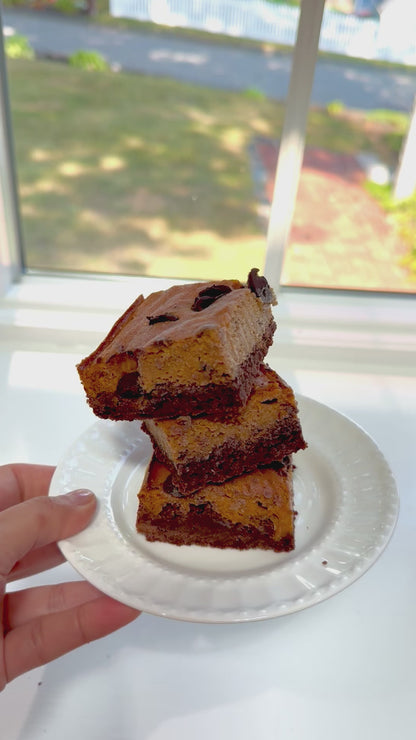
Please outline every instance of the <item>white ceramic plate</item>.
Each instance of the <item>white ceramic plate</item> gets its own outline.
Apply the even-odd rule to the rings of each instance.
[[[137,422],[98,421],[73,444],[55,472],[50,493],[54,495],[78,488],[91,488],[99,498],[96,516],[87,529],[60,544],[63,554],[79,573],[101,590],[118,600],[147,612],[177,619],[204,622],[239,622],[271,618],[303,609],[330,597],[352,583],[376,561],[389,541],[397,519],[399,504],[395,483],[386,461],[373,441],[361,428],[341,414],[313,400],[298,396],[300,417],[308,449],[295,454],[296,468],[294,478],[296,521],[296,549],[291,553],[278,554],[262,550],[238,551],[192,546],[175,546],[164,543],[150,543],[135,531],[137,495],[151,452],[151,444]]]

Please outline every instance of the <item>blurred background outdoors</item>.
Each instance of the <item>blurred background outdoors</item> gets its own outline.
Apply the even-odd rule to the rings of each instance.
[[[109,0],[30,0],[3,0],[3,22],[26,266],[30,269],[97,272],[199,279],[245,277],[251,267],[264,265],[267,226],[300,4],[267,0]],[[333,0],[327,0],[308,121],[306,147],[293,223],[283,268],[283,285],[413,293],[416,289],[416,128],[413,117],[416,88],[416,6],[413,0]]]

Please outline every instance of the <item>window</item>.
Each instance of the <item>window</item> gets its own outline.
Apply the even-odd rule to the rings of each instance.
[[[305,3],[304,24],[309,33],[297,47],[286,109],[262,95],[257,79],[242,92],[229,92],[158,77],[139,76],[116,70],[90,71],[49,59],[8,59],[11,117],[3,107],[3,140],[2,177],[5,237],[9,245],[7,269],[12,278],[23,262],[28,270],[69,271],[176,278],[244,277],[253,265],[266,265],[266,271],[287,286],[366,289],[413,293],[416,285],[404,263],[405,251],[394,227],[358,181],[360,176],[345,148],[335,156],[324,145],[333,130],[346,143],[356,127],[349,128],[341,106],[309,111],[306,152],[298,189],[297,171],[303,155],[302,121],[306,118],[309,86],[313,78],[311,27],[318,38],[323,2]],[[15,183],[10,150],[10,117],[13,125],[18,187]],[[162,35],[155,54],[170,56]],[[88,55],[88,37],[84,36],[84,65]],[[274,199],[271,207],[276,161],[278,165]],[[8,90],[2,87],[3,101],[7,103]],[[19,258],[18,242],[23,244],[23,258]],[[91,64],[99,65],[99,57],[90,57]],[[346,225],[360,226],[350,234]],[[365,200],[355,201],[359,189]],[[202,63],[195,53],[192,64]],[[18,189],[19,209],[13,196]],[[322,175],[329,166],[331,178]]]

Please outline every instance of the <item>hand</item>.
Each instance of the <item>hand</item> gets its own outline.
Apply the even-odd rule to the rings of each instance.
[[[78,581],[48,586],[40,586],[6,594],[7,582],[36,573],[61,563],[64,559],[55,543],[59,540],[71,536],[83,529],[90,521],[95,511],[96,499],[90,491],[77,491],[50,499],[47,495],[54,468],[47,466],[18,464],[0,466],[0,618],[1,622],[0,643],[0,690],[18,675],[52,660],[86,643],[102,637],[125,625],[136,618],[139,612],[104,595],[87,582]]]

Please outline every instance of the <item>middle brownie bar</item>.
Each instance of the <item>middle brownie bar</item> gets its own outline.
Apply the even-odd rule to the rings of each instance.
[[[299,420],[297,405],[292,389],[270,368],[263,365],[255,381],[254,388],[247,402],[237,417],[224,421],[217,421],[202,416],[194,418],[183,416],[168,420],[146,419],[142,426],[151,438],[156,458],[170,470],[174,487],[182,493],[188,493],[200,489],[208,483],[221,483],[228,479],[282,459],[286,456],[306,447]]]

